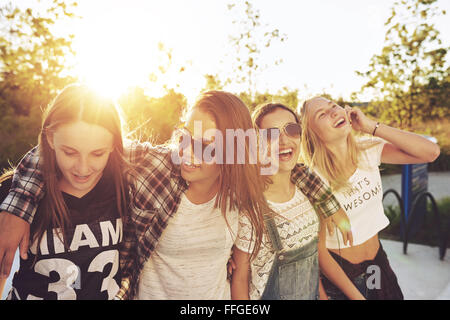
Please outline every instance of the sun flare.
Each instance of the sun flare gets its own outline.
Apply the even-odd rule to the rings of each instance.
[[[76,53],[75,72],[76,77],[97,91],[102,95],[116,99],[129,88],[137,86],[142,87],[149,96],[156,97],[163,96],[167,89],[172,88],[186,96],[188,101],[192,101],[199,93],[204,84],[204,77],[190,70],[186,70],[186,64],[182,56],[174,57],[168,48],[163,47],[163,40],[159,38],[147,28],[143,27],[139,17],[124,15],[118,17],[114,15],[107,15],[94,20],[86,19],[84,24],[77,31],[73,45]]]
[[[77,75],[81,80],[100,92],[101,94],[116,98],[125,91],[128,87],[135,86],[143,86],[148,79],[150,70],[155,67],[152,57],[153,53],[149,44],[143,44],[143,41],[136,36],[131,36],[113,28],[102,28],[102,34],[92,34],[89,36],[79,36],[80,40],[75,43],[77,55]]]

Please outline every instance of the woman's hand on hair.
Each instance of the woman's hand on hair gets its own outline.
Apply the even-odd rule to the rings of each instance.
[[[376,125],[376,121],[373,120],[369,118],[357,107],[353,107],[353,108],[347,105],[344,107],[351,125],[354,130],[369,134],[371,134],[373,131]]]
[[[27,259],[27,254],[29,243],[30,226],[28,222],[12,214],[5,212],[0,212],[0,278],[6,278],[9,276],[17,248],[20,247],[20,255],[23,259]]]

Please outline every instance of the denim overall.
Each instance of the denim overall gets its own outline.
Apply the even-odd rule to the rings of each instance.
[[[262,300],[317,300],[319,296],[319,275],[318,252],[318,236],[308,244],[300,248],[291,250],[286,250],[282,248],[281,240],[274,221],[272,217],[266,217],[265,221],[268,234],[276,254],[265,289],[261,297]]]

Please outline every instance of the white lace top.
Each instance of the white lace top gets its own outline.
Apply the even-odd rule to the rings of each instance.
[[[289,249],[296,249],[309,243],[318,236],[319,228],[319,220],[317,214],[308,200],[297,188],[294,197],[289,201],[282,203],[275,203],[268,201],[270,206],[277,214],[274,219],[277,226],[283,248]],[[275,252],[268,237],[264,235],[259,253],[251,263],[251,274],[249,282],[249,295],[252,300],[260,299],[264,291],[275,256]],[[236,247],[245,252],[251,253],[255,241],[251,241],[252,233],[252,229],[249,219],[240,214],[239,219],[238,237],[235,243]]]

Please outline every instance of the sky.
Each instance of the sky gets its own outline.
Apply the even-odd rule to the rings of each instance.
[[[191,103],[205,86],[204,74],[217,74],[224,76],[231,72],[232,50],[229,37],[238,31],[232,21],[236,18],[227,8],[228,0],[166,0],[162,1],[144,0],[79,0],[78,13],[82,17],[59,27],[61,31],[75,34],[74,48],[77,52],[76,75],[109,94],[120,94],[127,86],[138,85],[145,86],[150,95],[159,95],[162,91],[161,82],[182,92]],[[269,66],[257,77],[257,90],[275,93],[285,87],[299,90],[299,99],[326,91],[337,97],[348,98],[352,92],[360,90],[364,80],[356,75],[355,70],[363,71],[367,69],[371,57],[381,51],[386,29],[384,25],[389,16],[394,0],[253,0],[253,6],[260,11],[262,22],[288,36],[286,41],[262,50],[261,59]],[[439,6],[449,13],[435,21],[444,45],[450,45],[450,0],[438,0]],[[158,65],[167,65],[168,59],[158,49],[158,43],[163,43],[166,50],[171,50],[172,64],[165,74],[158,71]],[[233,92],[244,89],[235,83],[224,88]],[[277,58],[284,61],[278,66],[271,65]],[[148,81],[152,72],[158,81]],[[24,4],[31,0],[22,0]]]

